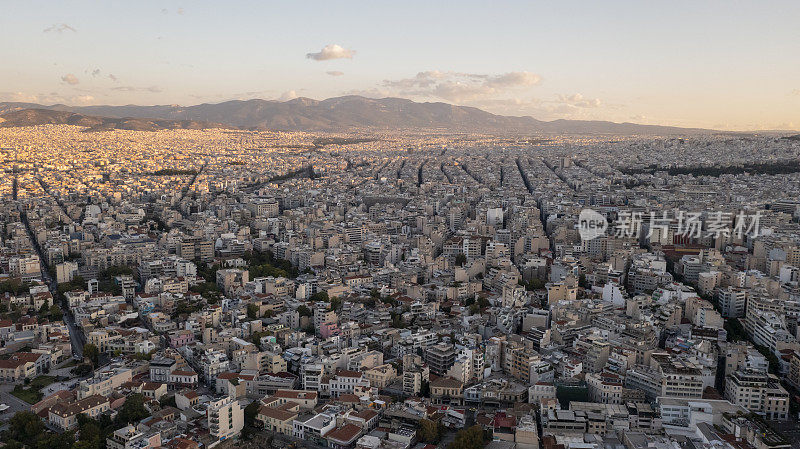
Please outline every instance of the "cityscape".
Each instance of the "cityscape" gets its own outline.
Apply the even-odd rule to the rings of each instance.
[[[750,118],[727,129],[698,121],[618,119],[614,108],[580,94],[562,98],[567,115],[518,114],[491,107],[512,91],[538,88],[539,74],[497,69],[479,75],[462,72],[421,72],[411,80],[383,81],[383,87],[403,86],[417,93],[332,92],[326,100],[262,94],[190,102],[157,89],[114,90],[142,97],[96,98],[82,102],[61,94],[44,97],[0,92],[0,446],[12,449],[299,449],[779,449],[800,447],[800,138],[791,111],[784,117]],[[328,43],[297,57],[304,64],[353,63],[370,52]],[[89,88],[96,71],[57,77],[62,89]],[[68,38],[86,28],[59,22],[37,33]],[[162,9],[162,16],[191,18],[200,4]],[[481,96],[448,98],[435,93],[454,87],[475,89]],[[24,79],[8,78],[11,91],[25,91]],[[330,80],[347,75],[327,69]]]

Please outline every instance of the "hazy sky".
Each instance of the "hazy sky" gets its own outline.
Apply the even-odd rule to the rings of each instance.
[[[736,129],[800,129],[800,1],[591,1],[509,1],[505,2],[441,1],[199,1],[60,1],[0,0],[0,101],[81,104],[191,104],[249,98],[288,99],[299,95],[319,99],[346,94],[405,97],[420,101],[440,101],[475,106],[500,114],[531,115],[540,119],[577,118]]]

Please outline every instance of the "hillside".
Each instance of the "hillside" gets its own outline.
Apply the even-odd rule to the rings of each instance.
[[[27,103],[0,103],[0,114],[26,109],[62,111],[85,115],[85,120],[103,118],[103,125],[126,129],[161,127],[172,128],[158,120],[176,121],[176,128],[208,127],[201,122],[220,123],[239,128],[264,130],[343,131],[365,128],[396,129],[419,128],[482,132],[604,134],[649,134],[653,135],[706,133],[710,130],[600,121],[558,120],[541,121],[529,116],[520,117],[495,115],[480,109],[437,102],[422,103],[400,98],[373,99],[357,96],[343,96],[320,101],[307,98],[299,98],[283,102],[259,99],[187,106],[171,105],[141,106],[90,106],[78,107],[62,105],[45,106]],[[15,117],[13,126],[20,126],[24,121]],[[46,117],[30,117],[35,120],[50,120]],[[147,119],[144,124],[130,119]],[[65,116],[64,120],[82,120]],[[112,118],[124,120],[120,122],[108,121]]]
[[[116,129],[142,131],[154,131],[172,129],[202,129],[226,126],[224,125],[188,120],[178,120],[106,117],[87,115],[72,112],[49,109],[34,108],[18,110],[3,113],[0,117],[0,127],[32,126],[50,124],[66,124],[87,127],[84,131],[89,132],[107,131]]]

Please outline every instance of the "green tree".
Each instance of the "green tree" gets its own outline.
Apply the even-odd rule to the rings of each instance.
[[[92,366],[89,364],[80,364],[71,370],[71,373],[75,375],[77,377],[83,377],[88,375],[88,374],[92,372]]]
[[[244,424],[247,426],[254,426],[256,417],[258,413],[259,407],[259,401],[254,401],[247,406],[244,410]]]
[[[300,305],[297,309],[298,314],[299,313],[300,317],[309,317],[313,316],[313,314],[311,310],[305,305]]]
[[[89,359],[96,368],[99,362],[99,350],[96,345],[89,343],[84,345],[83,349],[83,353],[84,357]]]
[[[15,440],[24,445],[32,448],[37,437],[46,430],[41,420],[38,416],[30,412],[17,412],[9,421],[8,435],[11,439]]]
[[[447,446],[447,449],[480,449],[484,447],[487,439],[483,429],[480,425],[475,425],[473,426],[459,431],[456,435],[454,441]]]
[[[63,312],[59,306],[55,304],[54,304],[50,306],[49,311],[49,315],[51,320],[54,321],[58,321],[62,320],[63,316]]]
[[[244,425],[241,436],[245,440],[249,439],[256,430],[255,423],[256,425],[256,419],[260,405],[259,406],[259,401],[252,401],[244,410]]]
[[[123,426],[131,423],[135,423],[145,418],[151,414],[144,406],[145,399],[143,395],[138,393],[136,393],[128,396],[120,409],[115,421],[115,425]]]
[[[585,274],[581,273],[579,276],[579,285],[581,288],[588,289],[591,287],[588,282],[586,278]]]
[[[421,384],[420,392],[420,396],[423,397],[429,397],[430,395],[430,383],[427,381],[423,381]]]
[[[253,303],[249,303],[247,306],[247,314],[248,318],[253,319],[259,318],[258,317],[259,307],[257,304]]]
[[[175,396],[171,394],[171,396],[163,398],[159,401],[159,403],[162,408],[165,407],[177,407],[176,402]]]
[[[315,293],[309,297],[309,301],[314,302],[322,301],[324,302],[328,302],[329,300],[328,293],[325,291],[320,291],[316,293]]]
[[[467,261],[466,256],[462,253],[460,253],[456,256],[455,261],[455,265],[458,266],[463,266],[466,262]]]
[[[422,440],[429,443],[433,444],[437,444],[439,442],[442,435],[442,426],[441,422],[435,422],[431,420],[427,419],[422,419],[419,423],[420,427],[420,431],[419,435]]]

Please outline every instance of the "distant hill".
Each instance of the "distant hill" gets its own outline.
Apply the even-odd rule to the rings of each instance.
[[[49,109],[34,108],[17,110],[0,114],[0,127],[31,126],[49,124],[63,124],[87,127],[84,132],[95,132],[112,130],[116,129],[142,131],[154,131],[172,129],[203,129],[215,127],[226,127],[224,125],[188,120],[147,119],[139,118],[121,118],[86,115],[72,112]]]
[[[529,116],[518,117],[497,115],[472,107],[459,106],[438,102],[421,103],[399,98],[372,99],[359,96],[342,96],[319,101],[307,98],[299,98],[283,102],[259,99],[187,106],[171,105],[141,106],[89,106],[79,107],[60,105],[45,106],[28,103],[0,103],[0,114],[26,109],[65,111],[93,117],[116,118],[125,120],[121,126],[140,126],[129,119],[146,119],[147,126],[161,126],[157,120],[171,120],[203,127],[200,122],[220,123],[238,128],[262,130],[339,131],[369,128],[391,129],[422,128],[456,131],[532,133],[603,134],[645,134],[654,135],[707,133],[711,130],[601,121],[565,120],[541,121]]]

